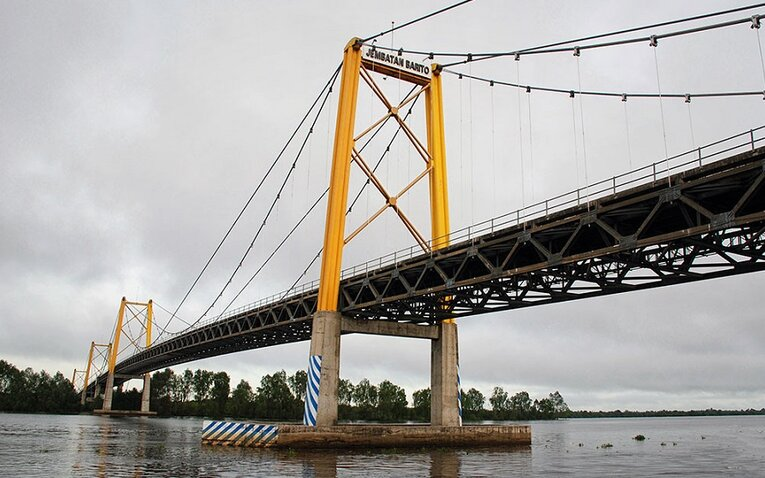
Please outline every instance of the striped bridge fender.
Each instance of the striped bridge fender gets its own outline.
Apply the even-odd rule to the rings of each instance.
[[[212,421],[204,420],[202,430],[202,443],[212,445],[246,447],[269,447],[275,444],[278,440],[278,426],[274,425],[262,425],[247,423],[224,421]]]
[[[457,365],[457,395],[458,407],[459,425],[462,426],[463,424],[463,416],[462,395],[461,382],[459,365]]]
[[[316,420],[318,408],[321,371],[321,367],[322,355],[311,355],[309,358],[309,364],[307,376],[307,385],[303,423],[307,426],[316,426]]]

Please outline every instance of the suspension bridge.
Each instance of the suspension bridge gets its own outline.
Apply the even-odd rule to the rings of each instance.
[[[105,392],[104,411],[110,412],[113,387],[135,377],[144,377],[144,411],[149,411],[149,373],[160,368],[241,351],[310,340],[309,377],[304,424],[315,427],[337,425],[340,336],[353,333],[415,337],[431,341],[432,426],[460,426],[457,318],[742,274],[765,270],[765,127],[754,123],[748,129],[674,155],[668,154],[663,101],[711,98],[765,99],[765,68],[759,36],[760,14],[743,16],[714,23],[708,21],[722,15],[735,15],[754,6],[515,51],[478,53],[437,52],[380,46],[374,37],[352,39],[345,48],[343,59],[297,128],[309,129],[266,214],[267,220],[289,180],[337,80],[340,84],[329,186],[259,268],[256,276],[325,197],[327,206],[323,247],[290,289],[236,309],[230,308],[252,281],[248,281],[219,315],[207,315],[229,286],[267,223],[264,219],[246,253],[210,307],[185,329],[171,334],[166,326],[153,338],[154,303],[123,300],[110,344],[92,343],[83,384],[83,398]],[[497,216],[457,230],[450,228],[444,100],[444,78],[513,89],[519,93],[544,92],[571,98],[575,137],[580,126],[584,178],[589,179],[582,103],[578,122],[573,100],[588,96],[626,100],[649,97],[660,102],[665,154],[655,161]],[[555,88],[485,77],[458,69],[462,65],[504,59],[517,62],[529,55],[569,53],[578,59],[584,51],[641,43],[653,48],[656,65],[657,93],[583,90],[580,77],[576,88]],[[659,43],[681,36],[741,27],[755,31],[764,89],[709,92],[662,92],[656,50]],[[342,270],[343,248],[386,212],[391,210],[411,235],[415,245]],[[403,137],[421,168],[395,193],[381,178],[377,168],[391,151],[391,139],[374,165],[365,150],[388,123],[397,127],[392,138]],[[384,203],[347,234],[345,221],[362,192],[349,202],[349,180],[352,165],[363,173],[363,187],[378,191]],[[404,196],[421,182],[427,182],[431,231],[429,240],[402,207]],[[356,115],[360,82],[382,106],[383,113],[362,127]],[[408,120],[421,96],[425,98],[425,140]],[[394,102],[379,78],[391,79],[412,88]],[[707,23],[656,34],[642,34],[652,29],[701,20]],[[321,266],[318,280],[297,285],[320,256]],[[171,316],[172,320],[220,248],[220,244]],[[280,153],[237,218],[241,216],[281,157]],[[141,334],[129,335],[124,325],[132,320],[140,322]],[[133,353],[123,355],[119,338],[126,337]]]

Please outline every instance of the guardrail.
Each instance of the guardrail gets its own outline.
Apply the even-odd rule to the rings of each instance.
[[[616,193],[650,181],[654,182],[668,178],[672,174],[708,163],[720,156],[745,150],[754,150],[760,142],[765,141],[765,125],[764,125],[633,170],[516,210],[476,224],[452,232],[446,236],[452,244],[468,240],[528,221],[533,218],[543,217],[570,207],[586,204],[604,195]],[[423,254],[423,250],[418,244],[408,248],[396,251],[345,269],[341,271],[341,280],[400,262]],[[225,320],[240,313],[293,297],[318,288],[319,280],[313,281],[267,297],[196,324],[193,328],[199,328],[214,322]],[[190,328],[179,332],[166,335],[158,344],[191,330]],[[430,249],[434,241],[444,237],[428,240],[426,244]]]

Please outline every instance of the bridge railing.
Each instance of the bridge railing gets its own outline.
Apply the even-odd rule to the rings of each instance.
[[[666,179],[671,175],[678,172],[707,164],[721,156],[754,149],[765,140],[765,125],[696,148],[636,169],[554,197],[452,232],[448,236],[451,243],[465,241],[515,225],[520,225],[528,220],[548,215],[571,207],[589,203],[603,196],[616,193],[650,181],[655,182]],[[197,323],[193,328],[200,328],[214,322],[221,321],[245,312],[317,289],[319,285],[318,279],[258,300]],[[419,244],[408,248],[396,251],[345,269],[341,271],[341,279],[345,279],[421,255],[423,251]],[[157,344],[193,329],[190,327],[183,331],[165,334]],[[434,240],[425,243],[431,248]]]
[[[545,216],[571,207],[589,203],[603,196],[616,193],[650,181],[654,182],[665,179],[671,175],[681,171],[708,164],[720,156],[754,149],[765,140],[765,126],[761,126],[696,148],[633,170],[554,197],[452,232],[448,236],[450,243],[460,242],[497,231],[513,225],[519,225],[531,219]],[[405,249],[399,250],[343,270],[340,278],[347,278],[408,259],[422,254],[422,249],[418,244]],[[434,241],[444,239],[437,238],[426,243],[430,248]]]

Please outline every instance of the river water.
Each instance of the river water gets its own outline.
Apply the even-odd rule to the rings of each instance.
[[[577,419],[531,423],[533,444],[519,449],[417,450],[374,450],[298,451],[263,449],[235,449],[200,445],[201,419],[124,418],[120,419],[85,415],[73,416],[0,414],[0,476],[52,477],[65,476],[85,477],[98,476],[142,477],[155,476],[190,477],[287,476],[314,477],[355,476],[431,476],[446,477],[469,476],[720,476],[765,477],[765,416],[732,417]],[[639,434],[646,436],[645,442],[631,438]]]

